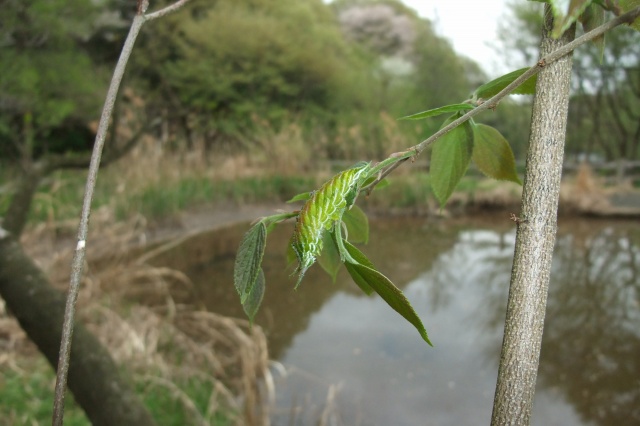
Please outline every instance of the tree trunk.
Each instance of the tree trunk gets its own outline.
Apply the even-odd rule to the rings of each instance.
[[[76,324],[71,355],[68,384],[77,402],[83,409],[93,425],[151,426],[155,424],[151,416],[130,386],[121,376],[116,365],[109,354],[95,337],[79,324]],[[52,287],[44,275],[23,251],[19,243],[7,233],[0,233],[0,293],[26,333],[44,355],[53,367],[57,366],[66,296]]]
[[[42,179],[42,167],[30,165],[25,170],[22,175],[18,179],[17,187],[12,197],[3,222],[2,226],[13,235],[20,236],[27,222],[29,212],[35,194]]]
[[[572,61],[572,54],[567,56],[543,68],[539,73],[534,101],[527,164],[511,279],[503,342],[492,417],[492,425],[528,425],[531,417],[543,330],[548,287],[557,223],[557,213],[566,129]],[[557,41],[549,36],[554,25],[549,5],[545,5],[545,16],[540,53],[541,57],[574,39],[575,28],[570,29]]]

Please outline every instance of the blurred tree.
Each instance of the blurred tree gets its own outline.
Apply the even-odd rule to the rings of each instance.
[[[19,241],[27,220],[33,197],[43,177],[60,168],[86,168],[89,163],[89,153],[95,136],[88,123],[99,115],[100,99],[106,85],[106,77],[88,53],[87,44],[97,34],[104,11],[92,0],[10,0],[2,2],[0,21],[0,160],[3,165],[18,162],[7,209],[0,220],[0,294],[26,333],[55,369],[57,364],[66,296],[50,285],[43,273],[23,251]],[[109,352],[80,323],[76,327],[68,385],[93,425],[127,424],[152,425],[154,421],[116,365]],[[129,140],[115,141],[103,158],[107,163],[125,153],[139,139],[140,131]]]
[[[148,81],[150,88],[157,88],[158,104],[166,105],[167,100],[171,106],[170,118],[178,121],[188,133],[195,131],[210,144],[222,137],[246,133],[257,117],[276,124],[305,110],[320,114],[339,109],[347,102],[352,106],[362,101],[362,97],[357,95],[360,85],[353,84],[357,71],[363,69],[363,64],[349,49],[329,8],[321,0],[287,0],[271,1],[243,0],[239,1],[195,2],[186,10],[158,23],[158,32],[146,38],[146,45],[151,54],[148,58],[137,58],[137,73]]]
[[[607,33],[603,52],[594,44],[587,45],[578,51],[574,74],[573,124],[568,135],[571,149],[574,153],[599,151],[607,160],[640,160],[640,33],[620,28]],[[604,57],[601,62],[601,53]]]
[[[86,150],[88,141],[92,139],[88,124],[99,112],[99,93],[104,89],[105,80],[93,65],[89,56],[81,46],[91,36],[93,23],[99,11],[87,0],[55,1],[32,0],[3,2],[0,18],[0,125],[0,153],[4,156],[20,156],[25,160],[40,156],[47,152],[62,152],[81,148]]]
[[[581,45],[574,57],[571,100],[567,137],[567,155],[576,158],[591,158],[594,153],[608,160],[635,160],[640,158],[640,33],[617,27],[606,35],[603,52],[597,44]],[[540,4],[533,2],[510,1],[509,6],[510,17],[501,21],[499,36],[506,61],[513,67],[529,65],[535,61],[539,35],[537,30],[541,23]]]
[[[332,4],[346,37],[367,51],[375,60],[376,73],[381,87],[380,94],[380,104],[383,109],[402,114],[422,108],[426,109],[445,104],[460,99],[465,99],[471,88],[471,82],[485,79],[478,65],[469,59],[458,56],[448,41],[435,33],[430,21],[419,17],[415,11],[396,0],[338,0]]]

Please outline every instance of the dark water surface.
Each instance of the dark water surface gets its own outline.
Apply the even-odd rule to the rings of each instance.
[[[377,297],[367,297],[352,283],[346,271],[341,271],[335,283],[315,265],[309,270],[297,292],[284,256],[292,227],[284,226],[270,234],[264,261],[267,288],[264,302],[256,322],[268,332],[271,357],[281,362],[287,372],[286,377],[274,370],[278,396],[273,421],[275,425],[314,425],[324,414],[328,424],[353,425],[486,425],[490,422],[515,236],[515,227],[503,213],[490,217],[460,220],[389,220],[372,222],[370,243],[360,247],[380,270],[402,289],[422,319],[435,348],[427,347],[415,329]],[[532,425],[640,425],[640,227],[638,222],[565,219],[560,221]],[[192,298],[211,311],[228,315],[244,316],[231,281],[235,254],[240,239],[248,224],[197,236],[153,262],[184,271],[197,285]]]

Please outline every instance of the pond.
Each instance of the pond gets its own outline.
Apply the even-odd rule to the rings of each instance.
[[[277,406],[272,416],[275,425],[312,425],[322,418],[328,425],[476,425],[490,422],[515,236],[515,225],[502,213],[493,216],[455,220],[373,220],[369,244],[359,247],[387,277],[402,289],[424,322],[434,347],[424,344],[416,330],[376,296],[365,297],[343,269],[334,283],[317,265],[309,270],[298,290],[293,291],[295,281],[284,255],[292,227],[282,226],[269,235],[264,262],[267,292],[256,322],[267,331],[271,357],[283,365],[286,376],[276,371]],[[637,222],[567,218],[560,219],[532,425],[640,425],[640,229]],[[212,311],[227,315],[244,316],[232,283],[235,252],[248,224],[199,235],[153,261],[185,272],[197,284],[192,299]]]

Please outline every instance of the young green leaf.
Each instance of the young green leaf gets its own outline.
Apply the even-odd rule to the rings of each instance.
[[[473,99],[489,99],[497,94],[528,70],[528,68],[523,68],[504,75],[484,84],[477,88],[473,95]],[[535,87],[537,79],[537,74],[528,79],[514,90],[511,94],[515,94],[530,95],[535,93]]]
[[[387,304],[407,320],[417,329],[421,336],[429,345],[433,346],[428,337],[426,330],[417,314],[404,294],[385,276],[373,268],[360,264],[346,264],[353,278],[354,273],[376,292]]]
[[[342,259],[334,241],[331,232],[325,231],[323,234],[323,249],[318,258],[318,262],[323,269],[331,276],[333,281],[335,282],[336,276],[339,269],[342,264]],[[339,226],[337,223],[335,226]]]
[[[433,191],[441,206],[444,206],[462,177],[465,173],[471,159],[473,148],[473,129],[468,121],[453,129],[435,142],[432,149],[430,170],[431,178],[431,184]],[[444,121],[443,127],[458,118],[457,114]]]
[[[591,4],[593,0],[553,0],[551,3],[554,16],[554,28],[552,34],[553,38],[558,38],[577,21],[582,14]]]
[[[263,299],[265,288],[265,279],[264,274],[262,268],[260,268],[255,282],[248,296],[243,304],[243,308],[246,314],[249,319],[250,323],[252,323],[261,303]]]
[[[474,143],[472,159],[482,173],[492,178],[499,180],[508,180],[521,184],[516,172],[514,155],[508,142],[498,130],[490,126],[482,124],[473,124],[474,138]]]
[[[345,212],[343,216],[343,221],[347,229],[349,239],[355,243],[362,243],[366,244],[368,242],[369,234],[369,224],[367,215],[357,205],[353,205],[351,209]]]
[[[588,32],[601,25],[605,22],[605,9],[594,3],[589,6],[582,14],[579,19],[583,26],[585,32]],[[591,41],[598,48],[599,54],[599,60],[602,65],[605,45],[605,36],[604,34]]]
[[[628,12],[637,7],[640,7],[640,0],[619,0],[619,6],[622,12],[624,13]],[[640,31],[640,17],[637,18],[630,24],[631,28],[635,29],[636,31]]]
[[[261,220],[253,226],[244,236],[237,253],[234,268],[234,285],[241,299],[243,306],[249,298],[253,298],[254,287],[261,269],[261,264],[266,244],[266,237],[267,231],[264,224]]]
[[[291,203],[299,201],[306,201],[311,198],[312,194],[313,196],[313,191],[309,192],[306,192],[298,194],[293,197],[287,201],[285,202],[287,203]]]
[[[402,117],[397,120],[418,120],[436,116],[443,114],[460,112],[461,111],[474,109],[473,105],[466,103],[462,103],[460,104],[454,104],[441,107],[421,112],[407,116]]]

